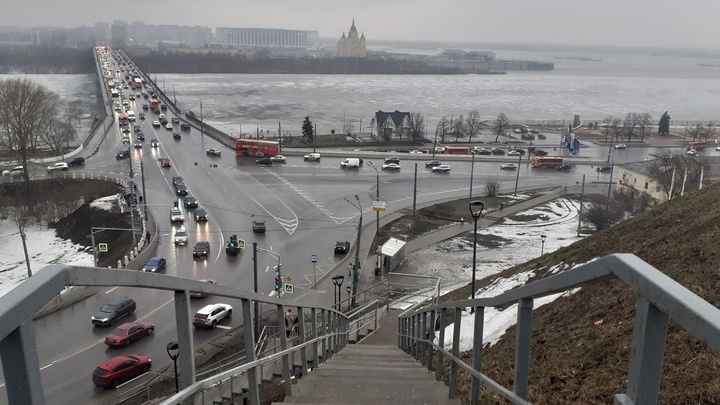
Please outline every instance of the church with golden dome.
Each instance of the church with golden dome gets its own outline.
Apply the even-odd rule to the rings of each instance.
[[[345,57],[362,58],[366,57],[366,41],[364,35],[359,36],[353,20],[350,30],[346,38],[344,31],[337,45],[337,57]]]

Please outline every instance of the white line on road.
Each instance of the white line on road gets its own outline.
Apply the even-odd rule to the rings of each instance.
[[[112,292],[118,288],[119,287],[114,287],[105,292],[105,294],[111,293]]]
[[[230,326],[216,325],[216,328],[224,329],[229,330],[232,328]]]

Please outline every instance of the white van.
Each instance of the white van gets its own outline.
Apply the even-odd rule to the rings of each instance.
[[[132,110],[128,110],[126,111],[127,117],[127,119],[132,122],[134,122],[136,121],[136,117],[134,111]]]
[[[340,163],[340,167],[343,168],[357,168],[361,165],[360,160],[359,158],[348,158],[346,159]]]

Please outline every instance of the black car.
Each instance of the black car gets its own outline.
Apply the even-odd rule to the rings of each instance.
[[[548,152],[544,150],[540,149],[535,149],[533,152],[534,155],[537,156],[547,156],[548,154]]]
[[[546,135],[542,134],[539,134],[537,135],[538,139],[543,140],[547,139],[546,138]]]
[[[173,132],[172,137],[173,135],[173,138],[177,140],[181,140],[181,134],[178,132]]]
[[[122,149],[116,153],[116,159],[120,160],[129,157],[130,153],[129,150],[125,149]]]
[[[193,248],[193,257],[208,256],[209,254],[210,247],[210,243],[207,241],[198,241]]]
[[[493,148],[491,152],[492,155],[505,155],[506,153],[506,151],[504,149],[495,147],[497,148]]]
[[[252,228],[253,232],[258,233],[263,233],[267,230],[266,229],[265,221],[261,221],[257,220],[252,222]]]
[[[166,111],[167,109],[167,105],[163,104],[160,107],[162,111]]]
[[[474,149],[474,153],[478,155],[491,155],[492,153],[493,152],[489,149],[484,148]]]
[[[335,246],[334,251],[337,254],[345,254],[349,251],[350,247],[350,242],[348,241],[337,241]]]
[[[84,165],[85,163],[85,159],[82,157],[76,157],[67,162],[68,166],[72,167],[73,166],[77,166]]]
[[[176,185],[176,191],[177,195],[188,195],[189,192],[187,186],[184,184],[180,184]]]
[[[441,162],[437,160],[433,160],[425,164],[425,166],[426,168],[430,168],[435,167],[441,165]]]
[[[207,221],[208,219],[208,214],[203,208],[199,207],[195,209],[194,213],[194,217],[197,222],[203,221]]]
[[[606,166],[608,165],[604,166],[597,167],[596,171],[599,172],[611,172],[613,168],[611,167],[613,166]]]
[[[190,125],[186,123],[182,123],[180,126],[181,130],[189,131],[191,129]]]
[[[197,199],[193,196],[188,194],[188,195],[184,197],[184,206],[189,209],[192,208],[196,208],[198,207],[198,203]]]
[[[265,157],[267,158],[263,158],[256,160],[256,164],[259,165],[272,165],[272,160],[273,159]]]
[[[172,179],[173,186],[176,186],[180,184],[184,184],[184,180],[182,177],[178,176],[173,176]]]
[[[562,171],[568,171],[572,169],[572,166],[568,164],[563,164],[559,166],[558,166],[557,170]]]
[[[118,319],[132,314],[136,309],[136,304],[134,300],[126,297],[121,297],[113,300],[102,306],[91,318],[92,324],[100,326],[114,325]]]
[[[393,156],[385,158],[384,162],[387,164],[390,163],[400,164],[400,160],[399,157],[395,156]]]

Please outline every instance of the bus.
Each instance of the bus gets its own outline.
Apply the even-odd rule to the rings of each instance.
[[[153,98],[149,100],[149,108],[152,110],[160,108],[160,103],[157,99]]]
[[[465,155],[471,155],[472,153],[470,147],[464,146],[445,146],[445,149],[444,154]]]
[[[133,79],[134,87],[137,89],[141,89],[143,86],[141,79],[137,78],[135,78]]]
[[[279,152],[279,143],[276,141],[262,140],[239,138],[236,142],[236,156],[245,156],[268,157],[276,156]]]
[[[535,160],[530,164],[534,168],[556,168],[560,167],[563,163],[563,157],[556,157],[544,156],[542,157],[536,157]]]
[[[687,147],[687,150],[695,149],[696,150],[701,150],[707,147],[711,147],[711,143],[706,141],[697,141],[695,142],[690,142]]]

